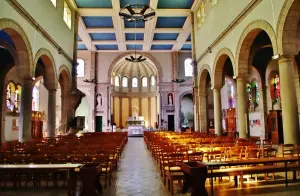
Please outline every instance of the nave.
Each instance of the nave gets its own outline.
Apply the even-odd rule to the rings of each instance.
[[[129,137],[126,145],[119,161],[118,168],[112,177],[112,184],[106,188],[104,188],[103,195],[106,196],[169,196],[170,194],[166,186],[164,186],[160,173],[159,168],[144,142],[144,138]],[[234,195],[238,196],[247,195],[255,195],[262,194],[265,196],[270,196],[275,194],[279,196],[283,196],[300,195],[300,186],[299,182],[289,181],[289,187],[285,187],[283,180],[283,174],[276,173],[276,177],[277,181],[262,182],[262,179],[257,183],[253,182],[245,184],[243,188],[235,188],[233,182],[229,184],[226,176],[220,186],[216,180],[215,182],[214,196]],[[0,189],[0,196],[15,196],[21,194],[24,196],[36,196],[40,195],[51,196],[62,196],[66,195],[67,189],[65,188],[51,188],[51,184],[49,188],[34,188],[30,187],[15,190],[10,188]],[[177,183],[175,183],[175,196],[187,196],[191,193],[182,194],[180,189]],[[209,193],[210,188],[209,180],[206,180],[206,188]],[[289,180],[293,177],[289,174]],[[102,179],[101,183],[104,183]]]

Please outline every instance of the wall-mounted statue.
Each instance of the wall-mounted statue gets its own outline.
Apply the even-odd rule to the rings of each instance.
[[[173,105],[173,95],[174,94],[170,93],[168,95],[168,105]]]
[[[97,94],[96,97],[96,107],[101,106],[102,106],[102,95],[101,94]]]

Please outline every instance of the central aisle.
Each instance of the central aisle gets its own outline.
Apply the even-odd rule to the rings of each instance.
[[[152,157],[145,144],[143,138],[129,138],[128,142],[125,148],[120,161],[118,170],[116,173],[117,180],[116,181],[114,193],[111,195],[120,196],[162,196],[167,195],[162,184],[155,164],[153,161]]]

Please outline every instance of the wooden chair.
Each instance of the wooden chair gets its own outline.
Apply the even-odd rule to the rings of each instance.
[[[166,163],[165,161],[164,166],[164,179],[166,179],[168,183],[168,189],[170,190],[171,194],[174,194],[174,186],[173,181],[177,180],[180,183],[183,179],[184,181],[184,175],[182,171],[181,170],[181,166],[184,160],[184,155],[179,153],[173,153],[165,156]]]
[[[192,152],[187,154],[188,158],[188,162],[195,161],[197,161],[202,162],[203,160],[203,156],[204,156],[203,152]]]
[[[104,186],[106,189],[107,185],[107,179],[109,183],[109,186],[111,186],[112,169],[112,165],[109,158],[109,155],[102,154],[98,154],[96,155],[92,155],[92,158],[93,162],[102,164],[101,165],[101,169],[100,176],[104,176],[105,178],[105,182]]]
[[[285,157],[289,157],[294,155],[295,145],[293,144],[283,144],[282,147],[282,156]]]

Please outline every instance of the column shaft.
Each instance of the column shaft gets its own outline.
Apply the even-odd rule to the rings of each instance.
[[[296,92],[294,80],[293,60],[292,57],[282,57],[279,61],[280,87],[281,85],[280,91],[282,107],[282,119],[283,123],[284,143],[287,144],[297,144],[299,141],[299,130],[297,104]]]
[[[139,98],[139,116],[142,116],[142,98]]]
[[[149,97],[148,100],[148,115],[149,127],[153,126],[152,125],[151,112],[151,97]]]
[[[245,82],[244,78],[240,77],[238,77],[237,80],[237,102],[238,108],[237,106],[238,113],[237,111],[238,117],[237,115],[238,121],[238,126],[239,138],[247,138],[247,134],[246,127],[247,123],[246,122],[246,115],[245,100],[246,96],[245,87]]]
[[[213,90],[214,100],[214,117],[215,129],[215,133],[219,136],[223,135],[222,134],[222,119],[221,98],[221,94],[219,89],[215,89]]]
[[[56,90],[49,90],[48,93],[48,114],[47,131],[47,137],[55,138],[56,120]]]
[[[122,122],[122,97],[120,97],[119,111],[119,120],[120,124],[119,122],[119,128],[122,124],[123,127]]]
[[[23,83],[22,90],[21,102],[20,115],[20,121],[19,140],[21,142],[23,142],[31,139],[32,116],[32,93],[33,83],[32,79],[25,79]]]
[[[132,116],[132,98],[129,98],[129,116]]]
[[[206,129],[208,128],[207,123],[207,110],[206,99],[206,95],[204,94],[200,94],[199,97],[199,118],[200,124],[199,131],[205,133],[207,133],[208,130]]]

